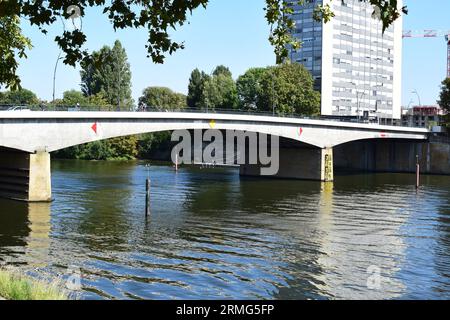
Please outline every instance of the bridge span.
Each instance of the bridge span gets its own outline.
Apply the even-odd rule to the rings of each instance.
[[[51,193],[50,152],[85,143],[117,137],[161,131],[207,129],[230,130],[262,133],[300,142],[308,147],[296,150],[280,150],[280,171],[277,177],[333,181],[333,148],[353,141],[372,140],[391,140],[422,141],[428,139],[429,132],[425,129],[323,120],[232,114],[206,113],[154,112],[71,112],[31,111],[2,111],[0,115],[0,146],[2,150],[0,154],[0,196],[30,201],[51,201]],[[256,175],[256,167],[243,165],[240,170],[242,175]]]

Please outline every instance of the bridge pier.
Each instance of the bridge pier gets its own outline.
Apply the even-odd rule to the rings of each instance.
[[[326,182],[331,182],[334,180],[333,159],[333,148],[280,148],[279,156],[279,170],[277,174],[271,177],[278,178],[321,181]],[[261,165],[252,165],[246,164],[240,166],[240,176],[261,176]]]
[[[29,202],[51,202],[51,181],[50,158],[50,153],[43,151],[39,151],[35,153],[29,153],[8,149],[2,149],[0,152],[0,197]]]

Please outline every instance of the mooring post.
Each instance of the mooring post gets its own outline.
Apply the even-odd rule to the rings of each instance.
[[[146,201],[145,214],[147,218],[150,214],[150,198],[151,186],[151,182],[149,178],[147,178],[146,181]]]
[[[176,154],[175,157],[175,171],[178,172],[178,154]]]
[[[150,214],[150,201],[151,183],[149,171],[150,166],[148,163],[146,166],[147,170],[146,187],[146,197],[145,210],[145,214],[147,218]]]
[[[416,158],[416,189],[419,189],[420,187],[420,168],[419,155],[417,155]]]

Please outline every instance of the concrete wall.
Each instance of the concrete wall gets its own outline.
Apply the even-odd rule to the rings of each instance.
[[[427,142],[422,143],[410,141],[386,140],[366,140],[353,142],[343,145],[334,148],[334,161],[335,169],[339,171],[385,172],[398,172],[413,173],[416,169],[416,155],[418,155],[422,173],[429,174],[450,174],[450,144],[443,143]]]
[[[312,148],[280,148],[279,152],[280,156],[280,166],[278,174],[268,177],[306,180],[327,181],[333,181],[333,150],[330,148],[326,149]],[[261,176],[260,171],[260,165],[240,165],[240,176]]]
[[[50,154],[46,152],[38,152],[33,154],[7,149],[0,149],[0,197],[23,201],[36,202],[51,201],[51,182],[50,159]]]
[[[46,152],[37,152],[37,153],[29,155],[30,160],[29,167],[30,165],[29,174],[29,188],[28,201],[33,202],[42,202],[51,201],[51,164],[50,153]]]
[[[29,167],[30,155],[27,153],[18,151],[6,150],[2,149],[0,152],[0,196],[4,198],[9,198],[21,200],[25,200],[28,199],[29,176]]]

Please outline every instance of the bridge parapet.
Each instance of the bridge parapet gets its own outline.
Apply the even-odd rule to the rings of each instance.
[[[302,142],[320,148],[332,147],[355,140],[376,139],[399,139],[424,140],[428,138],[428,129],[411,128],[333,121],[246,115],[162,112],[156,113],[120,112],[12,112],[0,112],[0,146],[31,152],[44,148],[50,152],[76,145],[115,137],[161,131],[205,129],[248,131],[278,136]]]

